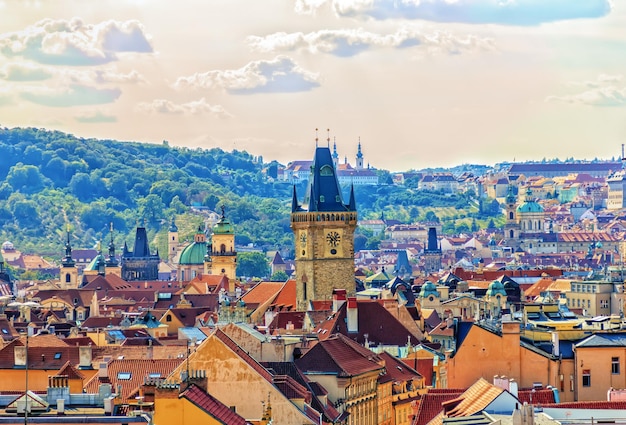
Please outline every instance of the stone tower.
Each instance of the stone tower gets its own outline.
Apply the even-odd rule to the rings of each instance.
[[[345,289],[348,295],[355,295],[354,262],[354,233],[357,221],[357,214],[353,189],[351,189],[349,204],[344,204],[331,153],[329,147],[317,147],[308,182],[309,186],[302,206],[298,202],[296,191],[294,186],[292,202],[291,227],[294,233],[296,252],[295,258],[297,302],[297,310],[302,311],[307,309],[308,302],[312,300],[331,300],[334,289]]]
[[[436,228],[431,226],[428,231],[428,239],[427,246],[424,251],[424,267],[426,274],[437,272],[441,269],[442,265],[442,251],[439,245],[437,237]]]

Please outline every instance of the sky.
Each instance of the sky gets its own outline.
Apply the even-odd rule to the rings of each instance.
[[[281,162],[312,159],[315,147],[336,144],[339,156],[354,165],[359,140],[366,165],[390,171],[559,158],[592,159],[618,157],[626,137],[626,0],[97,0],[0,0],[0,127],[39,127],[63,131],[79,137],[160,143],[195,148],[238,150]]]

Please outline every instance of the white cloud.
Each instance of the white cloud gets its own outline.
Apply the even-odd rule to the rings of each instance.
[[[86,113],[76,116],[75,119],[76,121],[82,123],[112,123],[117,122],[117,118],[113,115],[106,113],[102,111],[94,111]]]
[[[234,70],[215,70],[202,73],[197,73],[187,77],[179,77],[173,87],[179,88],[192,87],[190,88],[222,89],[234,94],[247,94],[275,92],[296,92],[307,91],[318,86],[318,74],[307,71],[296,64],[291,58],[284,56],[279,56],[272,60],[266,60],[254,61],[241,68]]]
[[[417,19],[438,22],[457,22],[477,24],[490,23],[508,25],[536,25],[547,22],[585,18],[599,18],[611,12],[611,0],[554,0],[548,1],[526,0],[325,0],[296,0],[295,11],[302,14],[314,14],[320,7],[329,4],[336,14],[341,17],[368,18],[380,20],[389,19]]]
[[[203,114],[208,114],[220,118],[230,118],[233,116],[225,110],[222,105],[210,105],[203,97],[199,100],[181,104],[177,104],[169,100],[163,99],[156,99],[151,102],[143,102],[137,105],[136,110],[146,113],[173,114],[198,115]]]
[[[137,21],[105,21],[95,25],[85,24],[80,18],[74,18],[70,20],[59,20],[45,19],[18,32],[0,34],[0,52],[8,57],[22,57],[36,62],[54,65],[69,65],[78,66],[102,64],[117,60],[118,54],[126,52],[149,53],[153,51],[148,35],[144,31],[143,26]]]
[[[121,94],[120,89],[100,89],[79,84],[73,84],[59,89],[44,87],[29,87],[20,93],[20,97],[25,100],[41,105],[53,107],[65,107],[113,103]]]
[[[620,83],[622,79],[622,75],[614,75],[600,74],[595,81],[569,82],[566,86],[575,87],[581,87],[589,89],[582,92],[567,95],[555,96],[548,96],[545,102],[561,102],[591,106],[612,107],[626,105],[626,87],[622,86],[618,86],[614,83]]]
[[[404,48],[416,46],[420,46],[429,50],[436,49],[440,52],[444,52],[456,54],[464,51],[481,50],[494,50],[493,42],[491,39],[472,36],[459,37],[444,31],[436,31],[428,35],[417,29],[403,27],[394,33],[385,35],[374,33],[360,29],[322,30],[309,33],[286,33],[282,32],[271,34],[265,37],[251,36],[247,38],[247,42],[254,50],[263,52],[298,51],[307,51],[311,53],[327,53],[344,57],[352,56],[369,49],[376,48]]]
[[[0,78],[10,81],[18,81],[22,82],[27,81],[41,81],[46,80],[52,77],[52,73],[49,69],[29,63],[12,63],[0,68]]]

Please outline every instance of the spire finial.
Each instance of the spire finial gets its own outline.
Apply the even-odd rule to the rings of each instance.
[[[316,149],[318,146],[318,128],[316,128],[315,131],[316,135],[315,139],[316,145]]]
[[[330,129],[327,129],[327,147],[330,148]]]

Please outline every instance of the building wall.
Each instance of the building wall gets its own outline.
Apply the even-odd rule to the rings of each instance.
[[[312,424],[289,399],[284,396],[278,389],[255,371],[217,337],[211,336],[205,340],[189,358],[189,368],[193,370],[202,370],[206,372],[208,390],[210,394],[227,406],[234,406],[237,413],[247,419],[257,419],[262,417],[263,409],[262,400],[267,400],[268,394],[271,401],[273,421],[278,424]],[[188,367],[185,362],[170,375],[177,378]]]
[[[171,397],[156,397],[154,403],[154,408],[153,425],[194,425],[198,424],[209,425],[218,425],[222,423],[211,416],[187,400],[178,398],[178,392],[177,389]]]
[[[573,380],[574,366],[574,361],[566,359],[560,360],[556,359],[552,360],[545,356],[520,346],[519,322],[504,322],[502,336],[474,325],[453,357],[448,360],[447,365],[448,388],[468,388],[481,377],[491,382],[494,375],[505,376],[518,382],[519,388],[531,388],[536,383],[541,383],[544,387],[548,385],[558,388],[561,401],[574,401],[574,392],[569,382]]]
[[[576,383],[577,401],[598,400],[606,400],[607,396],[607,391],[611,388],[626,388],[626,347],[622,346],[617,346],[613,347],[575,347],[575,359],[577,367],[576,376]],[[612,367],[612,358],[617,358],[619,371],[613,374]],[[590,379],[589,385],[583,381],[583,375],[587,372],[589,373]]]
[[[322,385],[328,392],[328,399],[334,403],[337,403],[337,409],[341,412],[346,411],[350,413],[348,420],[348,425],[378,425],[378,417],[377,380],[379,371],[374,371],[360,375],[346,378],[339,378],[335,375],[325,374],[306,373],[307,377],[313,381]]]

